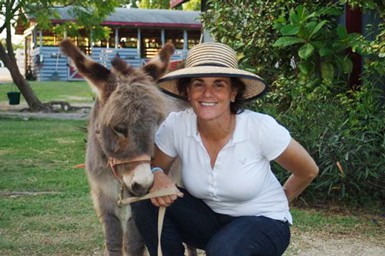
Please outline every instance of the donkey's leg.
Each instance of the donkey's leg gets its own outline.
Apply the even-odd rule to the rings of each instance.
[[[104,216],[103,220],[103,226],[105,237],[105,243],[106,247],[105,249],[106,253],[105,254],[109,256],[119,256],[123,255],[123,232],[119,218],[113,213],[111,213],[111,212]]]
[[[96,212],[103,227],[104,234],[105,238],[105,255],[112,256],[119,256],[123,255],[123,230],[119,214],[120,210],[117,204],[117,199],[113,199],[104,195],[100,190],[97,194],[93,188],[93,196],[94,207]]]
[[[139,232],[131,215],[131,209],[129,205],[128,207],[129,213],[128,218],[126,222],[126,226],[124,234],[124,247],[126,253],[127,251],[127,255],[132,256],[143,256],[145,251],[145,245],[143,240]]]

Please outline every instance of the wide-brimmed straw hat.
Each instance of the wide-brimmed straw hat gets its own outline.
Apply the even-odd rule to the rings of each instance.
[[[262,78],[257,75],[250,72],[239,69],[238,66],[237,53],[228,46],[221,43],[211,42],[199,44],[193,47],[188,53],[185,65],[185,68],[170,72],[161,78],[158,82],[161,89],[172,96],[179,98],[184,98],[185,96],[180,94],[177,87],[178,80],[182,78],[205,77],[236,77],[245,84],[245,90],[243,94],[243,100],[249,100],[255,98],[263,93],[267,87]]]

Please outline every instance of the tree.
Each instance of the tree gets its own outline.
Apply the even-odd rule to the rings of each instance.
[[[0,58],[3,62],[6,68],[10,71],[11,77],[28,104],[30,111],[51,111],[50,105],[42,103],[36,96],[27,80],[23,77],[18,68],[12,44],[12,28],[15,27],[17,22],[27,22],[26,15],[35,17],[40,29],[49,28],[50,24],[50,17],[55,16],[55,11],[52,7],[63,6],[70,5],[74,7],[73,12],[76,18],[77,25],[94,31],[93,35],[96,37],[101,37],[104,35],[103,30],[99,25],[104,18],[109,14],[114,11],[115,7],[128,1],[111,0],[107,1],[101,0],[86,1],[82,0],[76,0],[70,1],[62,0],[58,1],[50,0],[0,0],[0,13],[2,18],[0,21],[0,33],[6,32],[6,36],[5,40],[0,40]]]
[[[150,0],[141,0],[139,4],[139,7],[145,9],[169,9],[170,7],[170,1],[168,0],[156,0],[158,1]]]
[[[203,1],[199,0],[190,0],[184,4],[183,5],[183,10],[193,10],[197,11],[201,10],[201,2]]]
[[[145,9],[170,9],[170,0],[140,0],[139,3],[139,7]],[[184,5],[180,5],[175,9],[184,10],[196,11],[200,10],[201,6],[201,0],[190,0],[183,4]]]

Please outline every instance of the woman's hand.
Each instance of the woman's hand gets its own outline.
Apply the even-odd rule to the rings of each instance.
[[[164,173],[160,171],[154,173],[154,182],[150,192],[153,192],[158,190],[172,187],[176,187],[175,183]],[[169,195],[171,196],[167,196],[151,198],[151,202],[156,206],[160,207],[161,206],[165,207],[169,206],[177,199],[177,195]]]
[[[177,157],[171,157],[164,153],[155,145],[155,151],[154,158],[152,162],[152,166],[159,167],[163,171],[156,171],[152,174],[154,174],[154,182],[150,192],[152,192],[163,189],[170,188],[176,188],[175,182],[170,178],[167,174],[176,158]],[[169,206],[177,199],[177,195],[172,195],[166,196],[161,197],[151,198],[151,202],[156,206],[160,207],[161,206],[165,207]]]

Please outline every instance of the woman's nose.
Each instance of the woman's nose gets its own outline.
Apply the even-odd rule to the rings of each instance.
[[[203,91],[204,96],[209,97],[213,95],[212,88],[210,87],[205,87],[204,92]]]

